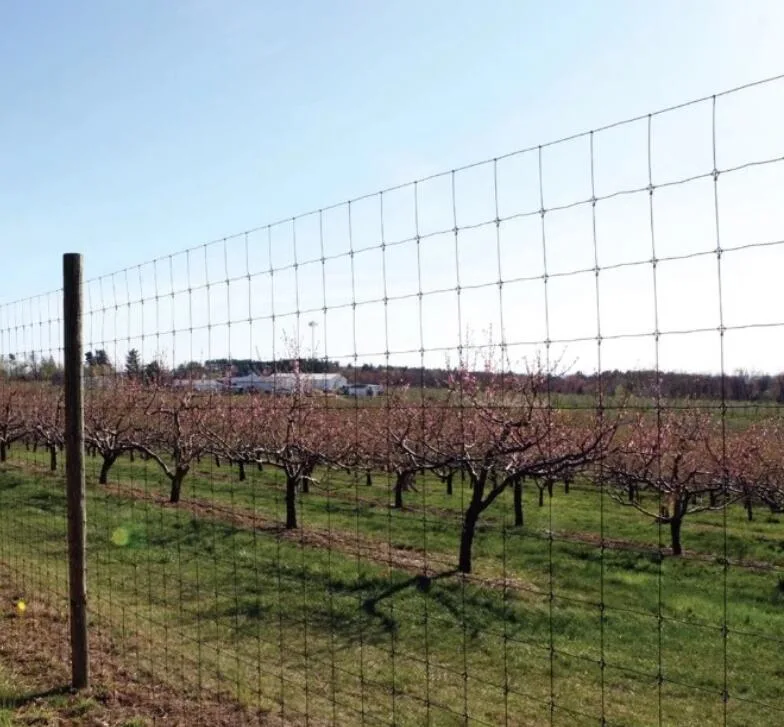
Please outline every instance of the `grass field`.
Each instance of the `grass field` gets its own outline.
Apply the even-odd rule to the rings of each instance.
[[[307,715],[311,724],[487,725],[596,725],[604,714],[609,725],[707,725],[767,725],[784,721],[784,669],[784,527],[761,508],[749,524],[741,507],[692,517],[684,525],[685,558],[660,557],[667,536],[643,517],[590,486],[573,487],[569,496],[560,488],[538,508],[535,488],[525,491],[525,528],[513,528],[511,499],[494,503],[475,542],[476,576],[466,580],[454,574],[463,492],[459,481],[450,497],[438,480],[421,481],[401,512],[390,509],[391,484],[379,474],[370,488],[345,476],[327,476],[299,500],[301,530],[283,533],[283,483],[270,469],[237,483],[235,470],[206,461],[187,477],[180,507],[163,505],[164,483],[153,463],[123,461],[114,466],[109,489],[97,486],[97,461],[88,461],[89,563],[92,619],[112,632],[125,650],[124,658],[163,680],[216,690],[297,723]],[[0,559],[15,571],[28,599],[65,593],[65,499],[60,477],[46,473],[46,457],[15,450],[0,474]]]
[[[196,694],[182,685],[170,686],[148,679],[143,672],[123,661],[106,632],[92,629],[90,633],[91,676],[89,689],[74,691],[69,688],[70,669],[67,645],[68,623],[61,611],[36,598],[26,601],[27,609],[18,610],[20,592],[9,576],[8,570],[0,561],[0,710],[0,727],[153,727],[157,725],[211,725],[215,727],[235,727],[240,724],[248,724],[252,716],[229,700],[211,699],[205,694]]]
[[[12,724],[13,710],[15,706],[15,700],[18,696],[18,689],[14,686],[7,669],[0,667],[0,727],[10,727]]]
[[[14,673],[0,665],[0,727],[22,727],[32,725],[44,727],[67,724],[72,725],[83,725],[94,724],[98,705],[91,697],[68,694],[67,690],[55,690],[50,693],[42,692],[32,689]],[[136,720],[123,720],[122,727],[146,727],[150,723],[142,719]]]

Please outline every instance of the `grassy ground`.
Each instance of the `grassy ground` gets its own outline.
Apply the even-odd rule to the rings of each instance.
[[[60,725],[91,725],[100,724],[100,716],[103,711],[99,703],[91,696],[83,696],[71,694],[65,689],[47,690],[43,691],[32,688],[16,674],[0,665],[0,727],[21,727],[25,725],[51,726]],[[132,718],[119,723],[124,727],[145,727],[152,723],[144,718]]]
[[[9,672],[0,665],[0,727],[10,727],[13,723],[13,710],[15,706],[16,700],[19,696],[19,691],[17,686],[12,682]]]
[[[29,599],[13,581],[8,568],[0,564],[0,727],[34,725],[41,727],[150,727],[156,725],[216,725],[230,727],[247,723],[256,716],[236,707],[230,700],[213,698],[203,693],[198,695],[184,685],[165,685],[123,659],[106,630],[90,631],[91,675],[90,689],[73,692],[68,687],[70,676],[67,642],[68,623],[62,612],[62,604],[50,605],[48,601],[56,601],[56,594],[40,591]],[[281,727],[278,720],[263,719],[263,724],[273,727]],[[27,608],[18,608],[22,598]]]
[[[405,509],[399,512],[389,507],[392,502],[392,478],[376,473],[371,487],[366,486],[364,479],[326,471],[316,473],[319,480],[310,493],[299,498],[299,520],[307,527],[360,533],[407,548],[426,550],[446,564],[456,559],[460,521],[470,495],[468,483],[456,478],[451,497],[437,478],[430,476],[418,478],[417,490],[404,494]],[[552,501],[546,494],[544,507],[538,507],[538,490],[531,482],[525,487],[525,529],[514,529],[511,490],[483,515],[484,526],[477,542],[478,556],[513,561],[517,554],[528,559],[532,555],[524,541],[547,539],[549,531],[566,536],[582,536],[591,547],[600,533],[608,540],[628,541],[642,549],[669,545],[667,528],[660,529],[634,508],[619,505],[610,491],[603,492],[585,482],[572,487],[568,496],[557,486]],[[756,507],[754,520],[748,523],[744,509],[734,506],[725,512],[706,512],[687,517],[683,535],[686,550],[718,558],[726,555],[734,562],[758,561],[784,567],[782,516],[772,516],[764,507]],[[271,467],[261,473],[248,466],[246,483],[238,482],[237,469],[205,460],[186,479],[184,499],[215,502],[235,511],[249,511],[277,521],[283,521],[283,480]],[[111,480],[122,485],[130,483],[162,496],[168,492],[168,485],[153,463],[118,461],[111,472]],[[650,509],[658,510],[656,498],[650,497]],[[97,478],[97,461],[90,468]]]
[[[724,723],[736,725],[772,725],[782,721],[781,679],[784,675],[784,536],[781,525],[761,510],[750,524],[739,507],[722,514],[697,515],[684,526],[685,559],[660,558],[658,528],[591,487],[576,488],[567,496],[560,490],[539,509],[531,487],[526,493],[526,527],[511,528],[511,500],[495,503],[475,544],[478,580],[466,581],[451,572],[456,558],[461,492],[459,481],[451,498],[437,481],[426,481],[409,494],[405,511],[390,511],[388,483],[379,476],[372,487],[337,477],[322,478],[321,486],[300,498],[301,531],[292,536],[275,527],[283,512],[281,481],[269,472],[250,472],[247,483],[237,483],[235,471],[206,462],[186,480],[183,506],[170,508],[153,498],[166,489],[153,464],[122,461],[113,472],[114,481],[151,496],[94,486],[97,469],[90,465],[89,532],[90,586],[94,618],[115,634],[124,650],[120,657],[160,679],[231,692],[229,696],[295,722],[309,714],[312,724],[465,724],[515,725],[596,724],[603,713],[609,725],[698,724]],[[11,565],[30,600],[40,593],[64,591],[64,494],[59,480],[32,468],[46,461],[15,451],[12,463],[0,472],[0,560]],[[388,557],[389,544],[427,560],[429,577]],[[187,506],[194,501],[220,504],[207,518]],[[327,548],[314,546],[313,532],[332,532]],[[237,514],[263,517],[263,527],[245,523]],[[600,549],[599,533],[614,546]],[[722,559],[726,551],[732,563],[725,571]],[[359,556],[351,538],[365,545]]]

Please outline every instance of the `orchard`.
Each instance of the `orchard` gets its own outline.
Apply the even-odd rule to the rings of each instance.
[[[694,405],[654,408],[624,403],[611,408],[558,406],[548,390],[548,375],[540,369],[518,375],[471,372],[464,368],[452,372],[441,390],[414,391],[406,386],[392,387],[383,398],[371,404],[297,387],[284,395],[209,393],[119,378],[110,386],[88,390],[85,406],[85,435],[88,454],[99,460],[98,483],[106,486],[119,459],[138,457],[157,466],[169,487],[168,500],[173,506],[181,501],[189,472],[206,458],[236,470],[237,488],[248,487],[247,469],[279,471],[285,484],[284,528],[298,528],[297,502],[322,480],[338,473],[371,487],[382,478],[391,482],[389,509],[403,509],[409,497],[438,480],[451,498],[456,477],[464,486],[457,568],[471,574],[473,545],[479,523],[506,491],[513,492],[514,527],[524,527],[523,492],[526,483],[538,489],[538,506],[554,497],[554,486],[560,482],[567,497],[572,483],[606,493],[618,506],[636,509],[647,521],[667,526],[671,555],[683,555],[683,531],[693,514],[742,505],[751,521],[757,506],[776,514],[784,507],[784,428],[775,413],[740,425],[710,409]],[[0,389],[0,461],[14,448],[48,452],[50,470],[55,471],[64,436],[62,391],[54,386],[7,381]]]

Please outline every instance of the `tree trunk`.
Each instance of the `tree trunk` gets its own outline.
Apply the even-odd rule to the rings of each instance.
[[[0,462],[5,462],[7,458],[7,445],[5,441],[0,441]]]
[[[717,499],[715,490],[710,490],[709,493],[709,503],[710,507],[716,507],[717,503]]]
[[[571,482],[569,478],[565,478],[564,481],[564,494],[568,495],[570,492],[570,486]]]
[[[260,473],[261,472],[263,471],[263,466],[261,462],[257,462],[257,469]]]
[[[627,487],[627,491],[628,499],[629,502],[633,502],[635,499],[635,488],[633,484],[629,484]]]
[[[446,484],[446,494],[450,496],[453,495],[453,489],[454,471],[449,471],[447,475],[445,480]]]
[[[57,471],[57,448],[54,444],[49,447],[50,453],[50,471]]]
[[[103,455],[103,460],[99,475],[99,483],[104,485],[108,483],[108,474],[111,467],[114,463],[116,459],[116,455],[112,454],[108,455]]]
[[[522,527],[524,524],[523,497],[523,484],[521,478],[516,478],[514,481],[513,495],[514,493],[514,503],[515,527]]]
[[[475,533],[476,526],[481,512],[483,487],[474,482],[472,498],[464,516],[461,535],[458,568],[461,573],[468,574],[472,572],[472,549]]]
[[[682,556],[681,535],[682,518],[675,516],[670,521],[670,526],[671,538],[672,552],[674,556]]]
[[[372,487],[372,475],[370,471],[366,472],[366,486],[370,487],[371,485]]]
[[[182,484],[188,470],[186,469],[176,469],[174,475],[171,480],[170,503],[175,504],[179,503],[181,495]]]
[[[298,479],[297,477],[287,475],[285,500],[286,508],[286,529],[297,529],[296,503],[296,499]]]
[[[549,497],[553,497],[553,483],[552,481],[548,481],[546,486]]]
[[[397,475],[394,490],[394,503],[393,507],[400,510],[403,506],[403,498],[402,496],[403,490],[406,484],[407,477],[407,473],[401,473]]]
[[[135,460],[135,453],[133,449],[132,448],[129,452],[129,460],[132,464]]]
[[[539,493],[538,502],[539,507],[543,507],[544,503],[544,488],[540,486],[538,489],[539,489]]]
[[[753,519],[753,507],[752,498],[749,496],[744,499],[744,505],[747,515],[747,520],[752,523]]]
[[[220,469],[221,463],[220,459],[216,454],[214,458],[215,466]]]
[[[246,478],[245,463],[243,461],[239,461],[238,463],[239,471],[238,475],[240,483],[241,482],[246,480]]]
[[[303,494],[308,494],[310,490],[310,480],[309,476],[305,475],[300,478],[300,489]]]

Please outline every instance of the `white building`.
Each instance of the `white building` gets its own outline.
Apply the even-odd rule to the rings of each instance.
[[[217,392],[224,391],[228,388],[222,380],[214,379],[173,379],[172,386],[176,388],[187,388],[194,391],[205,392]]]
[[[254,374],[238,377],[232,377],[230,385],[233,391],[240,392],[257,391],[267,393],[293,393],[299,386],[302,391],[311,391],[340,392],[347,384],[347,380],[343,375],[332,373],[315,374],[305,373],[277,373],[265,376]]]
[[[239,393],[251,391],[258,391],[271,392],[274,388],[273,383],[269,380],[273,377],[265,376],[261,376],[254,374],[250,374],[243,376],[231,377],[230,382],[230,386],[231,390]]]
[[[360,397],[371,397],[378,396],[384,393],[384,386],[377,384],[348,385],[343,389],[343,393],[349,396]]]
[[[312,389],[330,392],[339,392],[347,386],[348,382],[343,375],[335,373],[318,373],[316,374],[305,374],[308,378],[309,384]]]

